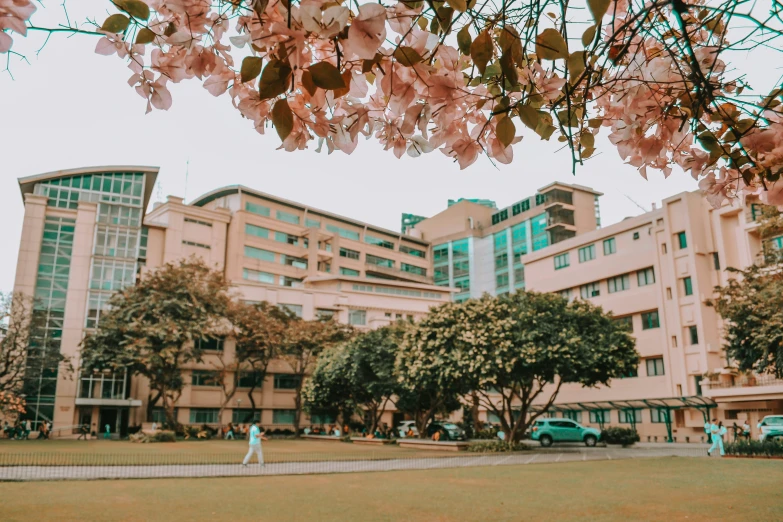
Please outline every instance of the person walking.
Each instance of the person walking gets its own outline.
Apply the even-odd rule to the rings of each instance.
[[[29,440],[29,436],[31,432],[31,428],[30,421],[26,419],[23,423],[23,432],[22,439],[25,440]]]
[[[268,440],[263,434],[257,424],[258,424],[258,420],[252,420],[248,435],[249,443],[249,449],[242,463],[242,466],[247,467],[249,461],[254,453],[257,454],[260,468],[264,466],[263,450],[262,449],[261,441],[266,441]]]
[[[724,449],[722,435],[726,433],[726,429],[715,417],[710,425],[710,432],[713,444],[708,451],[708,456],[711,456],[711,453],[717,448],[719,448],[720,454],[722,456],[724,456]]]
[[[751,429],[750,425],[746,419],[743,423],[742,428],[742,434],[746,441],[750,441],[751,435]]]
[[[227,429],[225,437],[226,440],[230,440],[229,439],[233,440],[235,439],[234,435],[234,431],[233,424],[229,423],[227,427]]]

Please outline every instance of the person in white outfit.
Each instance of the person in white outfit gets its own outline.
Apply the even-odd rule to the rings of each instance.
[[[261,432],[258,426],[258,420],[252,421],[248,436],[249,442],[249,450],[243,461],[242,465],[247,467],[248,463],[252,457],[253,453],[257,454],[260,468],[264,466],[263,450],[262,449],[261,440],[266,441],[268,440]]]

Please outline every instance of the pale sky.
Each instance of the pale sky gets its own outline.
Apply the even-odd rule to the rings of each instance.
[[[505,207],[534,193],[536,189],[555,181],[587,185],[605,194],[600,200],[603,226],[615,223],[626,217],[643,213],[629,198],[645,208],[679,192],[698,189],[691,176],[676,171],[667,179],[655,172],[645,181],[633,167],[625,165],[606,138],[608,131],[604,128],[595,143],[599,152],[572,176],[569,153],[554,139],[547,143],[525,128],[523,141],[515,146],[513,164],[494,167],[485,156],[464,171],[438,150],[416,159],[405,156],[400,161],[373,141],[361,142],[353,155],[317,153],[312,149],[290,153],[275,149],[281,144],[273,128],[262,136],[233,108],[228,94],[216,99],[195,81],[170,86],[174,102],[170,111],[155,111],[145,116],[145,101],[125,82],[132,74],[120,58],[96,55],[93,51],[98,37],[57,35],[36,55],[44,40],[43,33],[33,33],[26,39],[15,36],[14,50],[26,54],[30,65],[11,57],[12,79],[7,72],[0,75],[0,211],[5,227],[7,249],[0,255],[0,291],[12,291],[24,209],[17,178],[54,170],[100,165],[151,165],[160,167],[159,186],[153,193],[153,202],[159,194],[185,196],[188,201],[220,186],[239,184],[397,231],[401,212],[430,216],[446,208],[448,198],[488,198]],[[80,0],[68,3],[71,19],[82,21],[89,15],[102,21],[108,1]],[[34,15],[33,21],[39,25],[61,18],[58,0]],[[752,73],[779,75],[781,71],[762,66],[763,58],[754,50]],[[189,160],[189,174],[186,185],[186,164]]]

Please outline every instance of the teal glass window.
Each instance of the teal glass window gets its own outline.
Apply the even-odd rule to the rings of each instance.
[[[679,249],[686,249],[688,245],[687,242],[686,232],[680,232],[676,234],[677,242]]]
[[[300,218],[298,215],[279,210],[276,210],[276,217],[278,220],[286,222],[291,224],[300,225]]]
[[[563,269],[570,266],[569,257],[569,253],[568,252],[555,256],[554,257],[554,266],[555,270]]]
[[[258,204],[247,201],[245,205],[245,210],[262,216],[269,217],[270,215],[270,210],[268,207]]]
[[[256,237],[267,238],[269,237],[269,230],[265,228],[250,224],[245,224],[245,230],[246,234],[256,236]]]
[[[616,253],[616,238],[610,238],[603,241],[603,247],[604,255],[610,255]]]
[[[244,249],[245,256],[265,261],[275,262],[275,253],[273,252],[261,249],[246,245]]]

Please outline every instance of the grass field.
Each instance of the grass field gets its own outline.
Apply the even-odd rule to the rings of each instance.
[[[173,479],[83,482],[0,483],[0,519],[10,522],[34,519],[107,521],[164,520],[172,522],[201,520],[310,521],[353,520],[414,522],[556,520],[601,521],[713,521],[717,520],[770,521],[783,519],[780,485],[783,481],[783,461],[718,459],[663,458],[653,459],[394,472],[334,475],[204,479]]]
[[[180,441],[172,443],[143,444],[120,441],[92,440],[88,441],[66,440],[36,440],[24,441],[2,440],[0,444],[0,465],[5,463],[13,465],[34,464],[95,464],[118,465],[141,464],[170,464],[200,462],[207,463],[233,462],[247,452],[247,442],[218,440],[210,441]],[[457,456],[451,452],[404,449],[394,445],[371,446],[337,442],[310,440],[274,439],[264,443],[265,460],[270,463],[274,462],[404,458]]]

